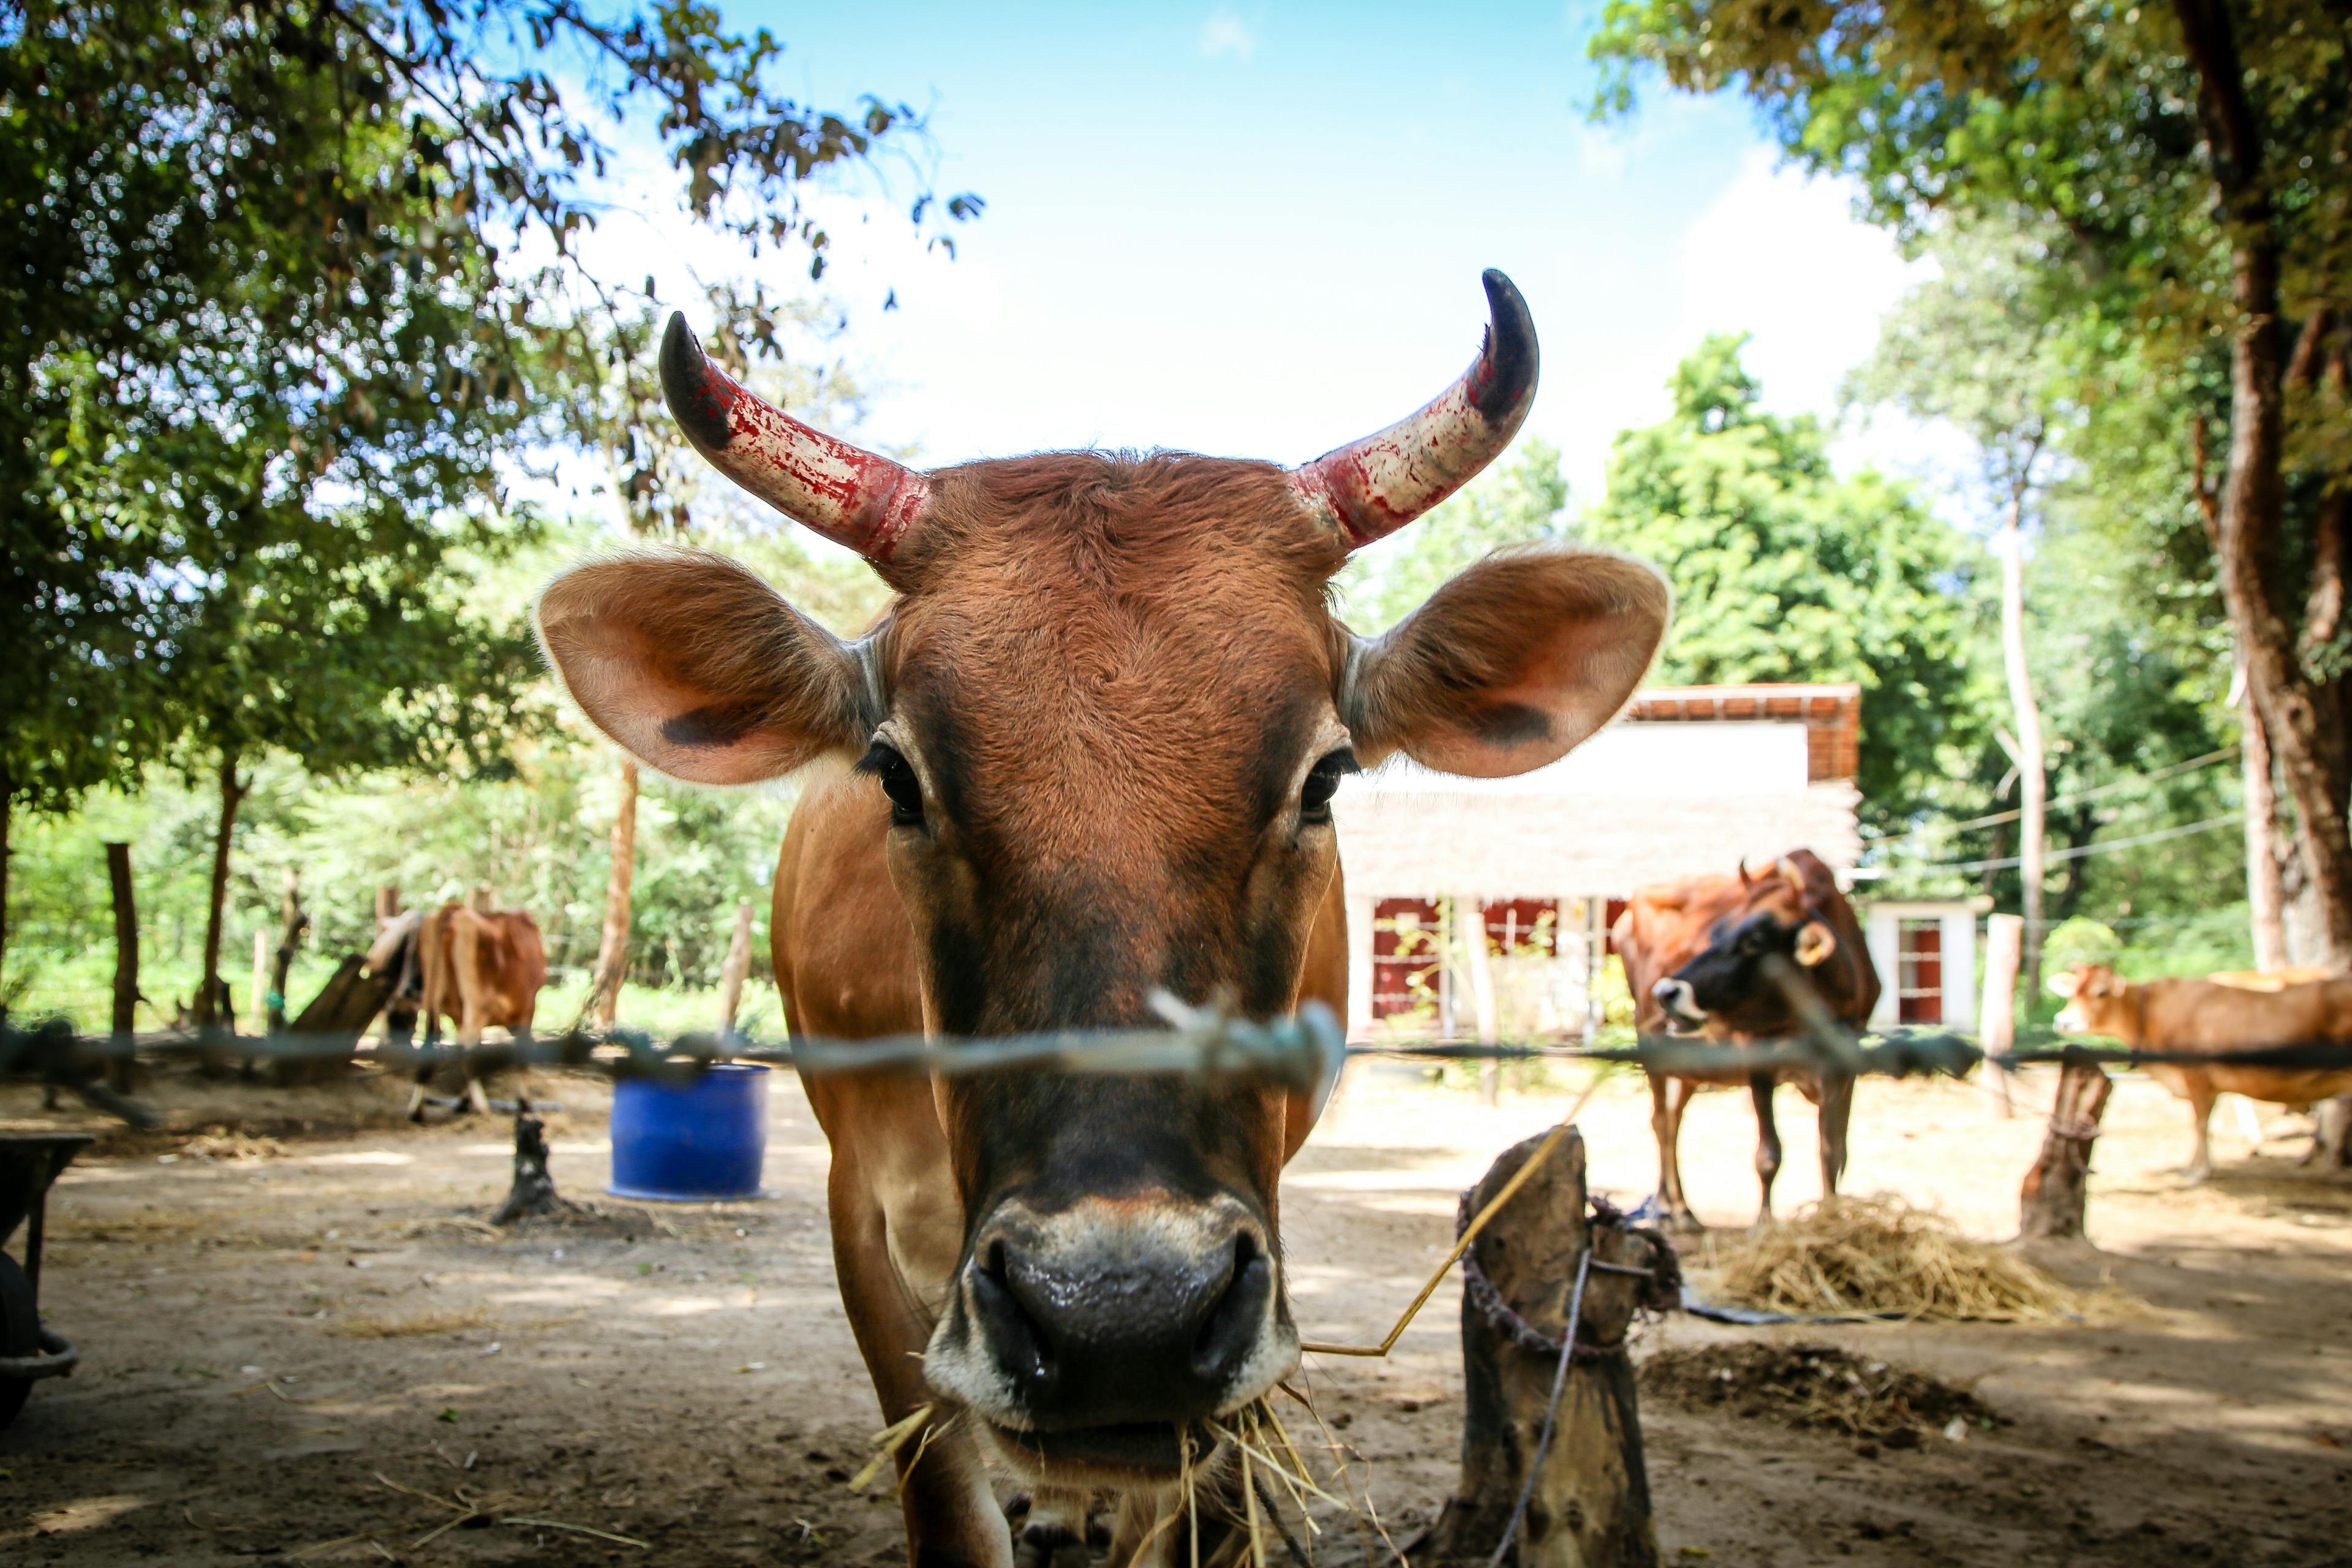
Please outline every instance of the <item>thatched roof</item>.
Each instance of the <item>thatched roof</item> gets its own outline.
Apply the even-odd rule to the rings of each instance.
[[[1740,795],[1549,795],[1343,789],[1335,805],[1345,879],[1351,894],[1381,898],[1467,893],[1488,900],[1625,895],[1640,885],[1694,874],[1730,871],[1744,856],[1758,863],[1803,846],[1841,870],[1857,863],[1862,847],[1856,826],[1857,789],[1843,781],[1811,784],[1800,792]]]

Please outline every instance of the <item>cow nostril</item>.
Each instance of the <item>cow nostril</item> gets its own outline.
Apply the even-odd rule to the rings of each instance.
[[[1048,1339],[1016,1294],[1008,1279],[1003,1244],[991,1247],[985,1258],[976,1258],[968,1269],[970,1304],[997,1366],[1026,1393],[1050,1384],[1056,1368]]]
[[[1274,1279],[1271,1262],[1246,1231],[1235,1239],[1231,1271],[1223,1289],[1204,1315],[1192,1351],[1192,1366],[1194,1375],[1207,1382],[1229,1382],[1254,1349],[1272,1296]]]

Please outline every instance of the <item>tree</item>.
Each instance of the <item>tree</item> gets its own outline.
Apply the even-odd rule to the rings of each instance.
[[[1612,450],[1606,498],[1579,522],[1583,538],[1660,563],[1676,589],[1676,619],[1657,668],[1660,679],[1685,683],[1856,680],[1862,687],[1861,785],[1867,815],[1875,823],[1904,822],[1935,795],[1948,772],[1941,752],[1964,739],[1970,723],[1960,598],[1968,578],[1954,533],[1900,485],[1871,470],[1841,479],[1831,470],[1826,435],[1811,416],[1778,416],[1760,406],[1760,387],[1739,362],[1744,335],[1709,336],[1673,374],[1674,413],[1661,424],[1622,433]]]
[[[2047,247],[2036,237],[1988,227],[1940,237],[1931,250],[1941,264],[1937,277],[1914,289],[1885,321],[1876,352],[1849,380],[1848,398],[1895,405],[1916,418],[1946,421],[1968,437],[1979,452],[1980,476],[1999,513],[1992,543],[2000,565],[2001,658],[2014,735],[2000,734],[2019,781],[2021,805],[2018,829],[2024,987],[2029,997],[2041,994],[2046,864],[2047,751],[2028,657],[2025,594],[2027,517],[2061,454],[2063,433],[2079,415],[2080,389],[2062,326],[2063,307],[2042,288]]]
[[[434,408],[438,438],[462,448],[543,416],[564,436],[562,382],[604,367],[597,329],[629,296],[576,265],[614,155],[605,135],[649,132],[680,175],[683,217],[759,247],[799,245],[821,274],[828,238],[797,202],[802,181],[920,129],[903,108],[870,99],[853,113],[812,110],[775,91],[777,40],[725,32],[712,10],[680,0],[600,14],[573,0],[463,0],[421,6],[387,0],[33,0],[0,25],[0,177],[16,203],[0,231],[0,516],[9,566],[0,586],[0,851],[14,809],[52,810],[171,750],[184,707],[151,672],[170,668],[186,586],[207,586],[205,527],[272,509],[291,468],[314,485],[378,490],[394,472],[373,432],[387,405],[404,398]],[[454,481],[412,517],[420,531],[476,494],[478,472],[463,461],[430,470]],[[274,426],[287,436],[252,489],[253,431]],[[917,224],[975,214],[971,197],[939,202],[917,197]],[[619,414],[651,424],[642,397]],[[596,447],[604,428],[569,437]]]
[[[1914,242],[1939,221],[2023,223],[2063,232],[2076,282],[2136,326],[2137,348],[2153,364],[2185,372],[2217,336],[2229,350],[2228,456],[2213,495],[2215,571],[2253,700],[2301,826],[2301,855],[2323,914],[2329,961],[2352,963],[2352,742],[2340,607],[2352,500],[2352,405],[2328,386],[2344,376],[2352,265],[2352,21],[2338,0],[2188,0],[2142,6],[1837,0],[1794,7],[1762,0],[1612,0],[1591,51],[1612,68],[1600,107],[1628,106],[1635,68],[1654,65],[1678,89],[1743,91],[1765,109],[1792,159],[1859,179],[1864,211]]]

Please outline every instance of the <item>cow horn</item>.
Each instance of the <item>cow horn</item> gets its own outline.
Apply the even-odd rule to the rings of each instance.
[[[738,485],[811,530],[877,563],[887,563],[929,497],[928,480],[916,470],[825,435],[792,417],[740,384],[709,360],[681,313],[672,314],[658,360],[667,408],[697,449]]]
[[[1531,405],[1538,375],[1538,350],[1532,320],[1523,297],[1505,273],[1490,268],[1482,275],[1492,319],[1476,361],[1444,394],[1404,420],[1375,435],[1334,450],[1291,472],[1292,484],[1308,507],[1344,531],[1353,550],[1393,532],[1452,495],[1503,451],[1520,427]]]

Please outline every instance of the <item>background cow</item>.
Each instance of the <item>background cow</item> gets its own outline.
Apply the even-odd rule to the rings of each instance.
[[[1698,1035],[1734,1044],[1802,1035],[1803,1022],[1767,969],[1768,955],[1794,963],[1835,1019],[1852,1032],[1863,1028],[1882,989],[1855,914],[1825,863],[1801,847],[1782,858],[1763,877],[1751,877],[1743,862],[1737,876],[1704,876],[1642,889],[1633,895],[1612,932],[1635,1001],[1637,1032],[1647,1040],[1668,1035]],[[1648,1068],[1660,1164],[1660,1194],[1672,1225],[1695,1228],[1697,1223],[1683,1192],[1678,1162],[1679,1126],[1690,1095],[1702,1084],[1748,1084],[1759,1124],[1759,1224],[1770,1215],[1771,1192],[1783,1155],[1771,1101],[1779,1082],[1792,1082],[1818,1106],[1823,1193],[1834,1194],[1844,1166],[1853,1076],[1833,1068],[1788,1068],[1755,1072],[1728,1068],[1671,1072]]]
[[[2352,978],[2338,976],[2263,991],[2212,979],[2166,978],[2137,983],[2126,980],[2105,965],[2078,964],[2050,981],[2053,990],[2069,1001],[2054,1021],[2061,1033],[2102,1036],[2138,1049],[2227,1052],[2294,1045],[2352,1044]],[[2147,1064],[2148,1073],[2190,1104],[2195,1150],[2184,1173],[2194,1183],[2210,1175],[2210,1116],[2219,1092],[2231,1092],[2301,1110],[2352,1089],[2352,1068],[2292,1068],[2225,1063],[2208,1065]]]
[[[410,911],[385,924],[367,956],[366,968],[373,975],[395,974],[387,1011],[387,1037],[404,1040],[410,1022],[421,1013],[426,1044],[437,1043],[444,1018],[455,1026],[460,1046],[479,1046],[486,1028],[505,1027],[518,1042],[530,1038],[538,994],[547,981],[544,944],[534,919],[525,911],[483,912],[454,900],[431,911]],[[478,1070],[470,1062],[460,1071],[464,1095],[475,1111],[489,1110]],[[423,1120],[425,1094],[437,1069],[420,1067],[407,1111],[413,1121]]]
[[[1349,552],[1433,507],[1505,448],[1533,399],[1538,351],[1524,301],[1506,278],[1487,273],[1492,330],[1468,374],[1414,416],[1298,469],[1181,454],[1052,454],[917,473],[827,437],[760,401],[710,365],[682,321],[673,321],[662,364],[672,412],[713,464],[801,522],[864,553],[896,593],[886,619],[855,644],[837,640],[730,560],[678,552],[590,564],[557,579],[541,601],[538,626],[551,661],[588,717],[646,763],[691,782],[740,785],[814,763],[787,832],[774,891],[774,965],[794,1030],[849,1039],[919,1029],[955,1037],[1150,1023],[1154,991],[1268,1017],[1311,997],[1342,1007],[1346,917],[1329,803],[1344,774],[1397,752],[1457,773],[1514,775],[1557,759],[1613,716],[1646,669],[1666,626],[1668,591],[1646,565],[1560,544],[1508,552],[1469,568],[1383,637],[1356,637],[1329,616],[1325,592]],[[1035,1492],[1022,1562],[1078,1561],[1089,1489],[1122,1495],[1114,1558],[1176,1563],[1186,1527],[1154,1530],[1197,1424],[1259,1399],[1297,1364],[1277,1226],[1276,1178],[1312,1125],[1312,1096],[1267,1083],[1188,1074],[1119,1078],[1034,1070],[943,1077],[814,1075],[806,1087],[831,1143],[830,1214],[843,1300],[889,1421],[939,1400],[959,1417],[900,1454],[910,1555],[919,1564],[1011,1564],[1014,1552],[982,1458],[991,1450]]]

